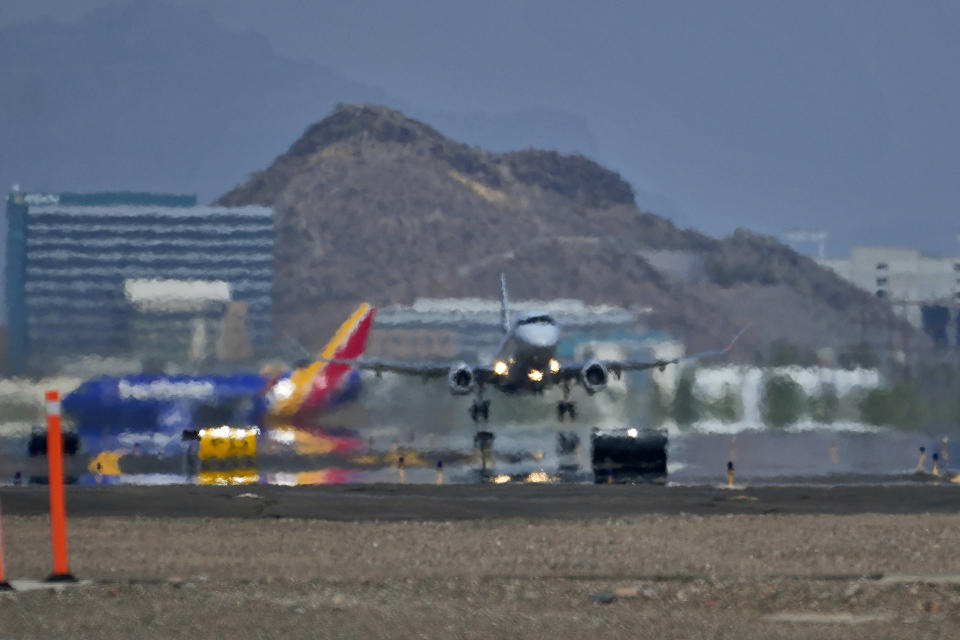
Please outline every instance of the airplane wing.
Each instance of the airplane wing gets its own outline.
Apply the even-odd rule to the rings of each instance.
[[[323,360],[326,362],[346,364],[364,370],[372,370],[379,374],[387,372],[430,378],[444,377],[450,373],[452,367],[461,366],[454,362],[414,362],[365,360],[332,358]],[[715,349],[677,358],[640,361],[624,360],[608,360],[600,361],[607,369],[619,377],[625,371],[635,371],[656,368],[663,368],[671,364],[726,354],[750,326],[749,324],[740,330],[727,346],[721,349]],[[584,362],[563,363],[556,375],[563,380],[576,379],[588,363]],[[496,375],[491,365],[471,365],[464,363],[473,373],[478,382],[487,383]]]
[[[662,370],[668,365],[683,362],[724,355],[729,352],[740,338],[749,328],[752,324],[746,324],[734,337],[726,347],[715,349],[670,359],[644,360],[601,360],[600,363],[619,378],[626,371],[637,371],[658,368]],[[566,363],[561,366],[560,376],[564,378],[574,378],[580,375],[582,368],[588,363]]]
[[[386,372],[427,377],[441,377],[447,375],[452,363],[448,362],[415,362],[345,359],[334,358],[323,360],[332,363],[343,363],[362,370],[371,370],[379,374]]]
[[[450,374],[452,368],[463,366],[471,370],[477,382],[486,384],[496,376],[491,365],[484,365],[460,363],[454,361],[440,362],[415,362],[380,360],[339,359],[330,359],[326,362],[346,364],[362,370],[374,371],[378,376],[384,372],[427,378],[443,378]]]

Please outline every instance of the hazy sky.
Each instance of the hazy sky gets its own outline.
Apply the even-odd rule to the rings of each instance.
[[[800,227],[830,231],[829,250],[843,251],[852,243],[906,245],[937,252],[960,253],[957,218],[960,87],[956,63],[960,58],[960,2],[804,1],[573,2],[566,0],[419,1],[213,0],[167,0],[171,4],[203,8],[228,29],[262,33],[282,56],[316,61],[352,79],[381,89],[413,110],[476,111],[497,114],[525,108],[552,108],[584,119],[596,141],[594,159],[621,172],[641,192],[652,194],[647,204],[666,203],[679,223],[723,235],[741,226],[773,234]],[[67,21],[105,3],[95,0],[7,0],[0,8],[0,28],[49,15]]]

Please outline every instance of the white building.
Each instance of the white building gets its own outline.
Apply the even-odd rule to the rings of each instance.
[[[913,325],[932,333],[936,330],[930,324],[939,325],[937,318],[945,318],[948,325],[955,321],[956,309],[960,304],[960,256],[950,257],[933,257],[912,249],[858,246],[853,248],[849,258],[818,258],[818,263],[833,270],[839,275],[859,287],[879,297],[889,300],[897,313],[904,317]],[[949,343],[954,343],[953,331],[947,331]]]

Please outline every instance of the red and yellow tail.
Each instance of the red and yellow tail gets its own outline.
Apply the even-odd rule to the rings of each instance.
[[[306,366],[294,369],[289,376],[287,385],[290,390],[286,397],[277,397],[271,412],[274,418],[288,418],[317,410],[327,403],[349,375],[352,367],[346,363],[326,362],[331,359],[354,359],[363,354],[376,309],[363,302],[339,328],[321,352],[318,360]]]

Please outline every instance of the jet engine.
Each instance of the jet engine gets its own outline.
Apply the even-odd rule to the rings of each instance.
[[[580,379],[583,386],[589,394],[594,394],[606,388],[609,378],[609,374],[608,369],[600,362],[595,360],[586,364],[582,369],[580,373]]]
[[[475,377],[471,368],[465,363],[461,363],[451,367],[448,377],[448,384],[452,393],[456,395],[464,395],[469,393],[474,389],[475,383]]]

